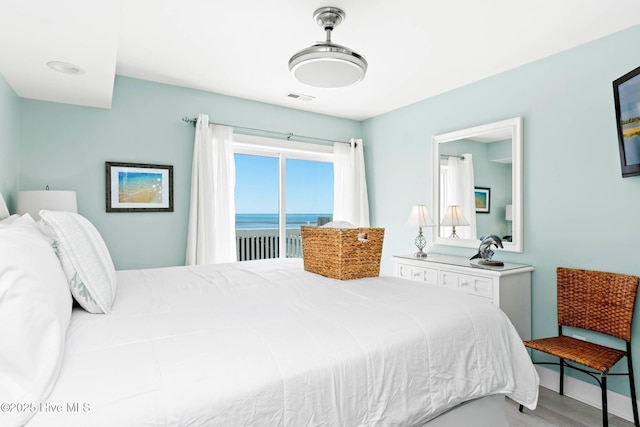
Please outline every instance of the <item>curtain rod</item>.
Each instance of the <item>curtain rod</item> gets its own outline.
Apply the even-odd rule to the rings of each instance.
[[[350,141],[343,141],[298,135],[291,133],[287,133],[275,131],[245,127],[213,122],[208,123],[213,124],[233,127],[234,131],[239,129],[239,133],[252,135],[256,133],[264,134],[264,136],[273,135],[284,137],[288,140],[295,139],[312,140],[333,143],[341,143],[350,144]],[[197,118],[190,118],[185,116],[181,120],[191,124],[195,127],[197,122]]]
[[[462,155],[454,155],[442,154],[441,153],[440,158],[444,158],[455,157],[460,159],[464,159],[464,156]]]

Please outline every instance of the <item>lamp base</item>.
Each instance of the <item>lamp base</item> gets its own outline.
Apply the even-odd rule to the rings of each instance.
[[[426,258],[428,254],[424,252],[423,249],[426,245],[426,240],[423,235],[422,231],[422,227],[419,227],[419,233],[415,239],[414,243],[418,250],[414,255],[417,258]]]

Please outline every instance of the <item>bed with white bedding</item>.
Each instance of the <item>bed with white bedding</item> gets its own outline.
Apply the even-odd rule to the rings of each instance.
[[[487,396],[506,395],[532,409],[536,406],[539,380],[520,338],[506,316],[497,307],[459,293],[393,277],[382,277],[340,281],[305,272],[300,258],[224,264],[122,271],[116,272],[117,291],[109,314],[93,314],[80,307],[74,308],[66,332],[60,366],[49,391],[36,403],[35,411],[27,416],[28,426],[346,426],[420,426],[460,404]]]

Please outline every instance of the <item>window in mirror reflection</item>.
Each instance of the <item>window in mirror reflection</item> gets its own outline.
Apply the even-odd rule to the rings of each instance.
[[[464,153],[460,155],[448,154],[443,154],[441,160],[440,199],[440,218],[445,218],[448,207],[453,206],[460,206],[465,220],[456,225],[456,234],[459,238],[470,239],[477,239],[475,207],[474,184],[473,157],[470,153]],[[450,236],[453,232],[453,227],[447,226],[441,226],[441,232],[443,236]],[[468,225],[463,225],[466,221]]]
[[[460,238],[471,239],[481,239],[485,236],[493,234],[503,237],[510,234],[509,229],[510,225],[506,219],[506,206],[511,204],[512,185],[511,140],[491,141],[479,141],[468,139],[444,142],[440,146],[440,218],[444,218],[447,207],[453,205],[460,205],[469,226],[456,227],[456,233]],[[489,213],[482,213],[476,212],[474,187],[484,187],[491,188],[491,205],[496,207]],[[440,236],[449,236],[451,232],[451,227],[440,226]]]

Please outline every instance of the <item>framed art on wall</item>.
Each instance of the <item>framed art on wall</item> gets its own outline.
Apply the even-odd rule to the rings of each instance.
[[[160,165],[113,162],[105,162],[106,181],[106,212],[173,212],[173,165]]]
[[[475,187],[475,201],[476,213],[490,213],[490,188],[482,187]]]
[[[640,67],[638,67],[613,82],[614,98],[619,150],[622,173],[623,177],[637,176],[640,175],[640,111],[638,107],[640,104]]]

